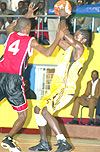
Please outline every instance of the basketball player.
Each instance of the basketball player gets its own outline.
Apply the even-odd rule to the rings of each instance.
[[[58,144],[58,149],[54,152],[64,152],[64,151],[68,152],[72,150],[72,146],[68,143],[65,137],[62,133],[57,121],[54,117],[53,115],[56,111],[61,110],[64,106],[70,102],[74,95],[76,88],[76,82],[78,78],[79,74],[79,71],[82,69],[83,65],[88,58],[89,54],[89,51],[85,45],[86,42],[89,36],[88,32],[84,30],[78,31],[76,32],[74,38],[69,32],[65,22],[66,18],[66,14],[64,9],[60,9],[62,10],[59,10],[60,16],[60,25],[58,29],[59,32],[59,29],[63,29],[65,34],[64,39],[60,40],[59,45],[61,47],[65,50],[65,52],[62,57],[58,65],[52,80],[49,93],[47,92],[34,109],[35,116],[36,118],[37,124],[39,127],[41,139],[39,144],[35,146],[29,148],[29,150],[34,151],[50,151],[51,147],[49,143],[47,137],[46,130],[47,122],[56,135]]]
[[[56,47],[59,41],[64,35],[64,33],[60,31],[57,35],[57,36],[53,44],[48,48],[46,48],[41,45],[36,41],[34,37],[30,37],[29,35],[31,27],[31,23],[29,19],[28,18],[34,17],[33,13],[35,9],[33,10],[34,7],[32,3],[29,6],[29,8],[28,13],[23,17],[18,19],[16,22],[12,23],[8,26],[6,30],[8,35],[9,35],[5,45],[4,55],[0,61],[0,100],[1,100],[5,97],[6,97],[13,108],[18,114],[18,118],[15,122],[11,130],[8,135],[4,138],[1,144],[2,147],[9,150],[11,152],[19,152],[22,150],[15,144],[17,143],[13,140],[13,136],[21,129],[24,124],[27,117],[27,109],[28,107],[25,94],[25,87],[24,89],[25,84],[23,75],[29,58],[33,53],[33,49],[35,49],[39,52],[47,56],[51,56],[52,53]],[[14,28],[18,30],[20,31],[18,32],[14,32]]]

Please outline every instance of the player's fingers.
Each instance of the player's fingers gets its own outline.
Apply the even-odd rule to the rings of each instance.
[[[40,7],[36,7],[33,11],[34,12]]]

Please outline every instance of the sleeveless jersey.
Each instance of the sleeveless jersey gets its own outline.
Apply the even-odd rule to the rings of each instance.
[[[0,73],[8,73],[22,75],[23,70],[25,70],[28,60],[28,59],[33,53],[33,49],[30,49],[30,45],[31,41],[33,38],[25,34],[23,34],[14,32],[10,34],[5,44],[5,48],[3,57],[0,61]]]
[[[66,50],[61,59],[57,67],[54,75],[51,82],[50,89],[42,98],[37,104],[37,106],[41,109],[40,113],[40,115],[42,110],[46,105],[48,110],[52,115],[55,111],[59,110],[70,102],[74,95],[76,88],[76,83],[78,79],[80,72],[84,64],[87,60],[89,55],[89,51],[85,45],[83,45],[84,47],[84,51],[82,55],[79,59],[75,61],[73,59],[73,62],[70,67],[70,65],[71,57],[73,49],[73,47],[71,46]]]

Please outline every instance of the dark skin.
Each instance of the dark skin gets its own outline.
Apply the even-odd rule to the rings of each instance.
[[[63,31],[64,31],[64,38],[59,41],[59,46],[65,50],[71,45],[72,47],[73,45],[73,55],[75,60],[78,60],[82,55],[84,51],[83,43],[84,45],[87,40],[85,39],[83,39],[83,38],[80,31],[78,31],[76,32],[74,37],[71,35],[69,31],[67,26],[66,25],[65,20],[61,20],[57,30],[57,34],[60,29]],[[54,132],[56,135],[61,134],[62,134],[62,132],[59,126],[58,122],[53,115],[52,115],[48,112],[47,107],[44,107],[42,110],[42,114],[44,118],[45,118],[48,123],[50,127]],[[40,133],[41,139],[47,142],[48,142],[47,135],[47,133],[46,126],[39,126]],[[67,14],[65,13],[64,9],[60,9],[59,11],[59,15],[61,16],[65,16],[65,18]],[[38,114],[39,114],[40,110],[39,107],[36,106],[34,109],[34,112]]]
[[[60,32],[58,33],[56,38],[54,42],[50,47],[46,48],[40,44],[34,39],[31,41],[30,48],[33,48],[39,52],[47,56],[51,56],[56,47],[59,42],[62,37],[63,39],[64,34],[65,33],[60,30]],[[18,112],[18,118],[15,122],[11,130],[8,135],[9,135],[13,137],[22,127],[25,122],[25,121],[27,117],[27,110],[20,112]],[[28,11],[24,16],[24,17],[29,18],[33,18],[37,16],[34,16],[33,12],[34,14],[34,11],[38,8],[34,9],[35,4],[34,6],[32,2],[29,6]],[[23,28],[19,27],[19,32],[23,34],[29,35],[31,28],[31,24],[28,24],[27,26]],[[12,32],[14,31],[14,27],[15,27],[17,23],[17,19],[15,22],[10,24],[6,29],[7,35],[8,35]]]
[[[50,56],[51,56],[56,47],[59,42],[62,37],[63,39],[64,34],[65,33],[60,30],[59,33],[58,32],[56,38],[54,42],[50,47],[46,48],[42,45],[37,42],[37,40],[33,39],[31,42],[30,47],[35,49],[36,51],[41,53],[49,57]],[[32,3],[29,5],[29,9],[25,16],[24,17],[28,18],[32,18],[37,17],[33,15],[33,13],[36,9],[33,10],[34,7]],[[20,31],[19,32],[24,34],[28,34],[29,35],[31,29],[31,25],[32,24],[28,25],[24,28],[19,29]],[[13,23],[12,23],[6,28],[7,34],[8,36],[11,32],[15,31],[13,30],[17,23],[17,21]]]
[[[97,80],[99,76],[98,76],[97,72],[94,71],[94,73],[93,71],[91,75],[93,82]],[[83,101],[87,99],[87,96],[84,94],[79,98]]]

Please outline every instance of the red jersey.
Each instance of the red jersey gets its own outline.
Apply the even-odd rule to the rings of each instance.
[[[29,58],[33,53],[33,49],[30,49],[30,45],[31,41],[33,38],[27,35],[19,33],[14,32],[10,34],[5,44],[5,48],[3,57],[0,61],[0,73],[6,73],[4,72],[8,73],[22,75],[23,69],[25,72],[25,68]]]

